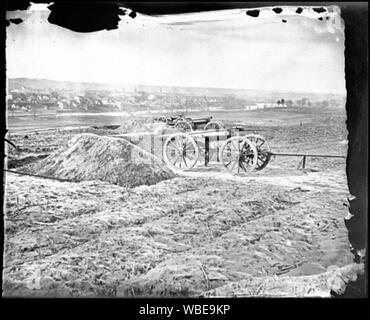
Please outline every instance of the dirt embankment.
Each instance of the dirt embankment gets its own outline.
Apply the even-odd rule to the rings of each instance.
[[[150,185],[175,176],[170,170],[155,157],[149,153],[125,140],[91,134],[80,134],[71,139],[65,146],[57,150],[46,158],[32,165],[19,168],[19,171],[58,178],[73,181],[88,181],[95,180],[106,181],[118,185],[128,187],[132,187],[145,184]]]
[[[136,132],[150,132],[159,133],[169,128],[165,123],[160,123],[149,120],[127,120],[118,125],[114,126],[104,125],[89,127],[72,127],[35,130],[30,130],[22,132],[15,132],[7,134],[7,138],[15,144],[16,148],[8,145],[6,150],[8,165],[9,169],[23,166],[34,162],[49,155],[67,143],[74,137],[79,134],[88,133],[107,136]]]

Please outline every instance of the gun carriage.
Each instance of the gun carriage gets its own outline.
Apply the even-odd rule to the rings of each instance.
[[[271,157],[271,150],[266,140],[263,136],[253,133],[244,134],[248,131],[239,127],[235,127],[228,129],[220,128],[197,131],[182,132],[169,135],[165,141],[163,148],[163,158],[167,165],[174,169],[184,170],[190,169],[196,165],[200,157],[200,150],[199,145],[203,138],[205,139],[205,166],[209,161],[207,153],[209,149],[209,143],[211,136],[216,138],[215,144],[217,152],[217,161],[221,163],[230,172],[235,174],[246,173],[256,170],[261,170],[266,167]],[[220,142],[220,137],[226,137],[225,142]],[[232,132],[236,132],[236,136],[232,136]]]
[[[161,135],[150,133],[151,139],[151,153],[154,154],[153,144],[155,136],[161,139],[161,155],[163,160],[170,168],[181,171],[193,168],[199,161],[203,161],[206,167],[210,161],[210,157],[211,149],[216,155],[215,160],[223,165],[231,174],[243,174],[263,170],[271,160],[273,156],[294,157],[302,157],[302,169],[305,169],[307,157],[315,158],[319,157],[330,158],[346,158],[345,156],[339,155],[305,154],[307,153],[277,153],[272,151],[264,136],[257,134],[257,131],[266,131],[247,128],[247,127],[239,125],[235,125],[226,127],[223,122],[216,120],[211,117],[194,119],[183,115],[178,116],[161,117],[154,120],[166,122],[170,126],[178,130],[177,132],[165,134],[163,131]],[[132,134],[126,134],[124,135],[114,135],[118,138],[126,138]],[[137,136],[137,132],[133,135]]]

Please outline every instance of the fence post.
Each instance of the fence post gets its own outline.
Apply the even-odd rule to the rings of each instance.
[[[221,161],[219,159],[219,129],[217,126],[216,133],[217,131],[216,141],[217,145],[216,146],[216,160],[217,162]]]
[[[306,161],[306,156],[307,155],[303,156],[302,169],[305,169]]]
[[[164,162],[164,157],[163,153],[164,153],[163,147],[164,141],[164,129],[162,129],[161,132],[161,142],[160,149],[162,162]]]
[[[151,154],[155,155],[153,154],[155,154],[154,147],[154,134],[151,134],[150,137],[151,142],[150,143],[151,147],[150,145],[151,149]]]
[[[209,162],[209,137],[207,136],[205,136],[205,166],[207,166]]]
[[[154,139],[154,134],[151,134],[150,137],[150,150],[152,155],[155,156]],[[154,161],[154,157],[151,158],[152,164]]]

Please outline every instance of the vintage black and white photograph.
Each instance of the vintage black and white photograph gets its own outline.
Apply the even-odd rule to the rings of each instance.
[[[349,227],[356,196],[350,189],[347,170],[349,139],[347,124],[346,25],[339,3],[324,6],[282,5],[170,13],[149,13],[118,2],[108,4],[100,2],[70,5],[32,2],[24,9],[8,8],[6,34],[6,125],[4,169],[4,240],[2,293],[4,297],[63,298],[165,298],[216,297],[301,298],[364,297],[362,281],[365,271],[366,243],[352,240]],[[93,21],[97,11],[112,18],[110,27],[85,29],[76,22],[77,14]],[[66,19],[61,23],[61,11]]]

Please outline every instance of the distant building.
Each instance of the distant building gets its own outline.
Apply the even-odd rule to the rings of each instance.
[[[260,106],[256,104],[252,104],[254,105],[249,105],[244,107],[245,112],[246,111],[260,109],[264,107],[262,106]]]
[[[276,103],[275,107],[283,108],[287,107],[287,105],[284,101],[283,103],[277,104]]]
[[[245,111],[261,109],[272,108],[279,108],[286,107],[288,106],[284,103],[279,103],[281,104],[275,103],[253,103],[255,104],[248,105],[244,107],[244,109]]]

